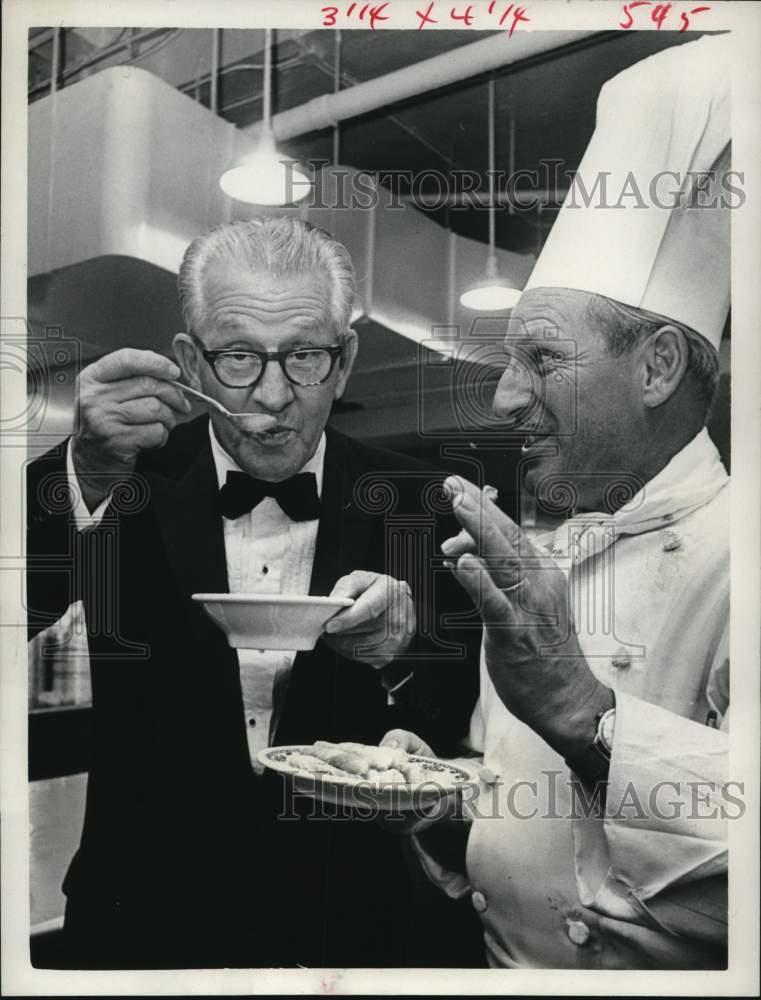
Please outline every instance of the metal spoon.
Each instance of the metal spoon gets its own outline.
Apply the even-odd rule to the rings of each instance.
[[[178,381],[172,380],[172,384],[187,394],[197,398],[216,409],[229,419],[244,421],[250,429],[266,430],[274,426],[277,422],[276,418],[270,415],[254,413],[233,413],[217,400],[197,390]]]

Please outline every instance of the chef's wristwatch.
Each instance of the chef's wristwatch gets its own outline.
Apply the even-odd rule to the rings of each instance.
[[[586,783],[594,785],[599,782],[607,782],[612,752],[616,709],[612,708],[597,714],[595,721],[595,733],[592,740],[582,753],[572,760],[567,759],[566,763],[573,772]]]

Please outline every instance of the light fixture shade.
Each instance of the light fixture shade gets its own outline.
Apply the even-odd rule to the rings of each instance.
[[[511,309],[516,305],[522,293],[519,289],[513,288],[506,284],[490,280],[481,282],[462,293],[460,297],[460,303],[467,308],[478,311],[499,310]]]
[[[506,281],[499,278],[495,253],[491,251],[487,259],[485,277],[462,293],[460,297],[460,303],[467,308],[478,311],[499,310],[504,310],[513,308],[522,294],[520,290],[513,287]]]
[[[311,193],[311,180],[294,159],[278,151],[271,131],[264,130],[253,152],[237,160],[220,178],[219,183],[223,192],[235,200],[257,205],[282,206],[299,202]]]

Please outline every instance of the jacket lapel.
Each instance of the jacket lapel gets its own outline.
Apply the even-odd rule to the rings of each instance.
[[[154,515],[166,558],[180,598],[180,627],[186,631],[181,643],[184,654],[176,663],[176,702],[186,697],[192,705],[204,704],[204,720],[214,747],[209,749],[210,760],[218,753],[231,777],[233,760],[246,781],[250,773],[248,751],[243,721],[243,705],[236,652],[229,646],[225,634],[210,618],[201,604],[190,600],[192,593],[205,592],[224,593],[229,591],[222,516],[215,510],[218,487],[208,434],[204,429],[203,437],[188,454],[189,463],[175,470],[168,459],[170,472],[176,472],[176,478],[156,471],[150,476]]]
[[[309,594],[316,596],[327,596],[339,578],[355,569],[363,568],[364,557],[373,537],[371,516],[358,508],[354,496],[355,484],[364,470],[351,452],[344,437],[328,430],[327,435],[320,520]]]
[[[315,596],[328,596],[338,579],[356,569],[369,568],[371,564],[368,560],[373,539],[377,540],[377,526],[373,532],[372,516],[358,507],[354,498],[354,488],[358,478],[366,471],[341,435],[328,431],[327,437],[321,508],[314,562],[309,593]],[[334,727],[332,716],[335,711],[337,686],[341,684],[339,658],[319,640],[314,650],[297,653],[291,670],[275,743],[306,742],[319,738],[330,738]]]
[[[164,543],[166,554],[180,591],[188,595],[198,592],[229,592],[222,519],[216,509],[217,481],[210,446],[206,439],[192,460],[186,472],[176,480],[157,474],[151,476],[152,497],[159,531]],[[198,606],[199,616],[192,615],[194,622],[207,621],[204,610]]]

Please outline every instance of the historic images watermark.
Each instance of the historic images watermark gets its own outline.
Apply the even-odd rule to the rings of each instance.
[[[278,819],[284,821],[318,821],[337,820],[398,822],[408,827],[415,822],[494,820],[579,820],[602,818],[613,821],[671,823],[680,824],[741,819],[746,810],[745,783],[738,781],[677,780],[664,779],[645,787],[630,781],[613,789],[608,781],[589,786],[564,770],[541,770],[538,779],[505,779],[490,774],[487,780],[465,784],[459,791],[431,779],[413,787],[391,784],[383,786],[381,798],[378,784],[359,779],[342,789],[340,782],[330,781],[330,796],[326,797],[325,783],[317,776],[286,777]]]
[[[424,212],[434,212],[442,209],[488,211],[493,202],[497,208],[516,212],[535,212],[559,207],[565,201],[567,208],[638,209],[656,208],[671,212],[677,207],[693,209],[740,208],[746,202],[744,170],[684,171],[663,170],[644,178],[632,171],[622,177],[609,171],[601,171],[586,179],[578,171],[565,169],[562,159],[541,159],[536,168],[513,171],[495,170],[481,173],[473,170],[407,170],[369,171],[332,167],[329,160],[313,159],[299,165],[299,172],[292,161],[284,160],[287,200],[314,209],[370,209],[401,210],[407,205]]]

